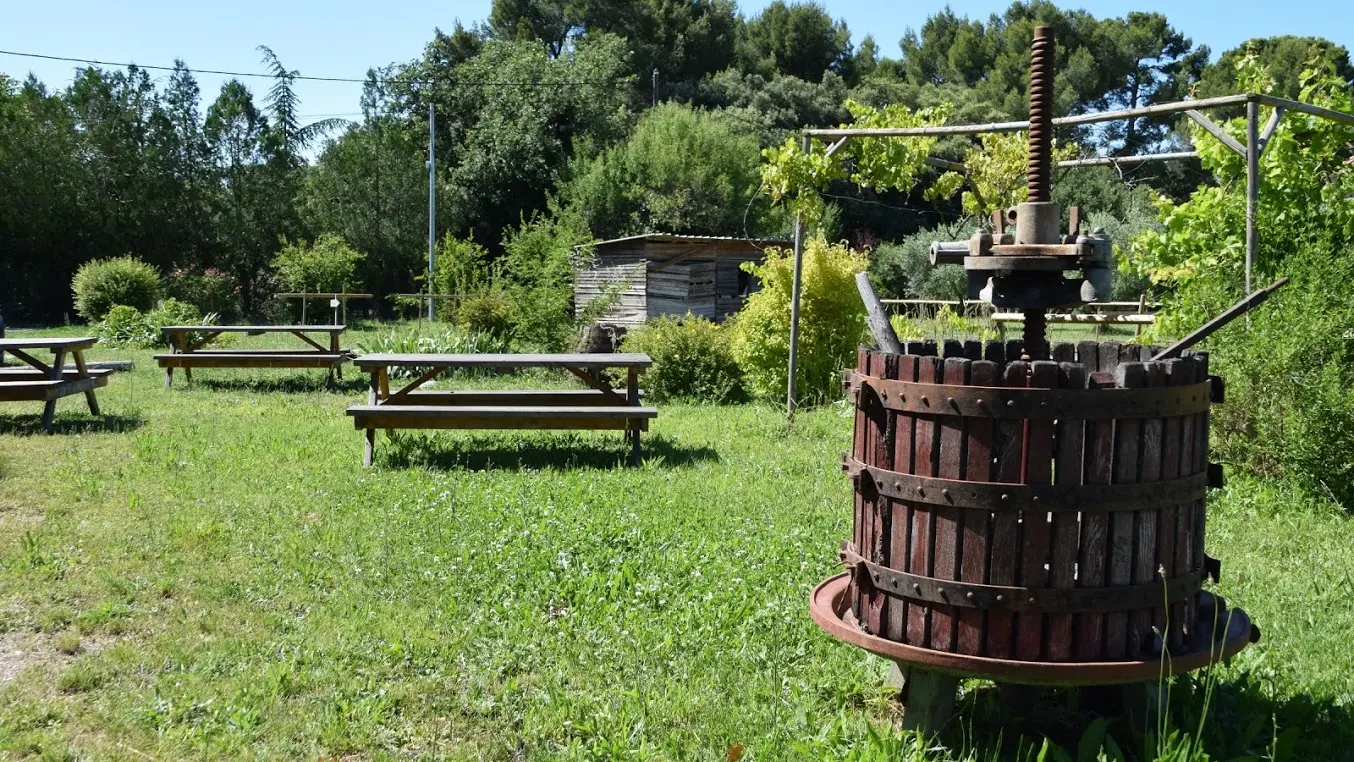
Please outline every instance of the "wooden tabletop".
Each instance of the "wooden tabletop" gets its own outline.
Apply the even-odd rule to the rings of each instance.
[[[20,349],[80,350],[87,349],[95,345],[99,339],[95,337],[33,337],[31,338],[20,338],[0,339],[0,350],[11,349]]]
[[[375,353],[358,356],[353,363],[360,368],[407,366],[460,368],[494,368],[503,369],[537,367],[574,368],[613,368],[622,367],[647,368],[653,363],[647,354],[600,353],[550,354],[456,354]]]
[[[243,326],[232,325],[226,326],[214,325],[179,326],[164,326],[161,332],[169,334],[192,332],[208,332],[212,333],[235,332],[258,333],[281,332],[289,333],[296,332],[324,332],[335,333],[345,331],[347,325],[277,325]]]

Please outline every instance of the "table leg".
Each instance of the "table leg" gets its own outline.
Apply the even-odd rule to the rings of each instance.
[[[635,466],[642,464],[640,437],[640,419],[631,419],[629,435],[631,440],[631,457]],[[629,368],[627,376],[627,403],[631,406],[636,407],[640,406],[640,399],[638,383],[639,372],[637,368]]]
[[[54,350],[54,361],[49,372],[49,379],[60,381],[63,377],[64,363],[64,350]],[[45,402],[42,423],[44,431],[48,433],[53,433],[53,429],[56,400],[52,399]]]
[[[363,467],[371,467],[374,459],[375,429],[369,428],[365,430],[365,443],[363,463]]]
[[[373,367],[369,374],[368,405],[377,405],[381,388],[381,380],[384,374],[384,368]],[[365,431],[365,440],[363,466],[370,467],[373,462],[376,430],[368,427]]]
[[[173,367],[168,365],[165,369],[165,376],[164,385],[165,389],[171,388],[172,383],[173,371]]]
[[[72,354],[77,370],[77,378],[82,379],[89,378],[89,376],[82,350],[74,350]],[[91,414],[97,416],[102,415],[93,389],[90,389],[84,392]]]

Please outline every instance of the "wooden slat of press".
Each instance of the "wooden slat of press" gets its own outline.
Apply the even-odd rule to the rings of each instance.
[[[961,511],[956,508],[936,506],[934,577],[941,579],[954,580],[959,578],[961,517]],[[965,419],[957,416],[940,417],[938,477],[958,480],[963,478]],[[930,633],[930,647],[936,650],[954,651],[957,632],[957,609],[953,606],[938,606],[933,609]],[[967,385],[971,361],[961,356],[955,356],[954,351],[962,354],[963,346],[957,342],[947,342],[942,377],[945,384]]]
[[[934,576],[934,531],[935,513],[931,506],[916,504],[913,511],[910,573],[928,576]],[[919,415],[915,417],[914,473],[923,476],[936,476],[940,442],[936,416]],[[908,643],[925,647],[929,641],[930,607],[922,604],[913,603],[908,606]],[[941,381],[942,365],[936,356],[923,356],[918,359],[918,382],[937,383]]]
[[[1136,547],[1135,538],[1135,511],[1115,511],[1111,515],[1108,567],[1108,585],[1113,586],[1124,586],[1132,584]],[[1121,419],[1115,422],[1112,482],[1119,484],[1129,484],[1138,482],[1140,460],[1142,419]],[[1115,611],[1106,614],[1106,658],[1121,661],[1129,655],[1129,611]],[[1148,372],[1142,362],[1122,362],[1117,371],[1119,388],[1145,388],[1148,382]]]
[[[869,534],[869,548],[860,551],[874,563],[885,563],[888,557],[889,525],[889,502],[887,498],[876,498],[870,511]],[[869,463],[891,470],[893,443],[891,435],[890,412],[881,405],[871,416],[870,430],[873,444]],[[878,634],[883,632],[886,596],[880,591],[871,592],[867,613],[868,630],[872,633]],[[870,375],[888,379],[892,355],[872,350],[870,354]]]
[[[1167,504],[1161,507],[1157,531],[1158,545],[1156,563],[1163,571],[1166,578],[1177,576],[1177,541],[1179,537],[1179,505]],[[1161,480],[1172,480],[1180,476],[1181,425],[1181,416],[1169,416],[1162,420],[1161,466],[1160,475]],[[1165,644],[1172,653],[1179,653],[1183,645],[1182,628],[1185,608],[1183,603],[1175,603],[1169,609],[1169,621],[1164,621],[1167,617],[1159,617],[1156,623],[1165,635]],[[1184,360],[1173,359],[1163,362],[1168,387],[1185,385],[1187,376],[1183,368]]]
[[[1155,505],[1136,512],[1135,519],[1137,544],[1132,581],[1136,584],[1153,582],[1160,578],[1156,575],[1158,551],[1157,531],[1160,523],[1161,506]],[[1143,420],[1141,427],[1140,482],[1159,482],[1161,474],[1163,418],[1157,417]],[[1152,655],[1153,629],[1157,624],[1154,612],[1164,611],[1160,606],[1136,611],[1130,615],[1129,657]],[[1160,362],[1145,362],[1148,388],[1165,386],[1165,365]]]
[[[1194,504],[1190,502],[1178,506],[1177,522],[1176,559],[1177,574],[1183,574],[1197,568],[1197,560],[1194,556],[1194,539],[1195,523]],[[1198,473],[1196,455],[1196,430],[1197,418],[1193,415],[1181,416],[1180,456],[1179,476],[1184,477]],[[1185,383],[1190,384],[1197,382],[1197,367],[1191,352],[1182,356],[1182,361],[1178,368]],[[1194,622],[1194,607],[1191,601],[1186,601],[1180,614],[1184,637],[1187,641],[1192,634]]]
[[[1079,575],[1079,588],[1101,588],[1105,586],[1108,556],[1109,518],[1105,513],[1083,514]],[[1083,473],[1086,484],[1110,484],[1112,475],[1113,427],[1112,421],[1087,421],[1085,432]],[[1105,614],[1092,612],[1079,615],[1075,660],[1097,661],[1103,659],[1105,640]],[[1113,344],[1112,351],[1103,351],[1107,345],[1092,345],[1089,356],[1081,358],[1090,372],[1092,361],[1095,369],[1087,388],[1101,388],[1107,385],[1102,374],[1112,371],[1118,360],[1118,346]],[[1079,353],[1086,347],[1079,344]]]
[[[859,460],[864,461],[868,458],[867,441],[866,409],[870,402],[869,394],[862,388],[856,401],[852,453]],[[869,488],[857,486],[854,497],[854,514],[852,542],[859,553],[864,553],[866,548],[863,530],[866,520],[864,495]],[[857,352],[857,371],[868,375],[869,365],[869,350],[864,346],[859,346]],[[862,611],[859,585],[855,584],[854,577],[848,591],[850,598],[854,603],[853,610],[858,613]]]
[[[1010,586],[1016,584],[1018,557],[1021,545],[1019,524],[1015,511],[995,511],[990,548],[989,576],[990,584]],[[997,482],[1016,483],[1020,482],[1023,438],[1023,422],[1016,419],[1003,419],[997,424],[996,451]],[[1014,616],[1010,612],[989,612],[985,647],[986,655],[996,658],[1012,658],[1014,642]],[[1029,364],[1018,360],[1007,363],[1003,372],[1002,387],[1024,387],[1028,379]]]
[[[1076,570],[1080,541],[1080,525],[1078,516],[1069,512],[1057,512],[1053,521],[1050,554],[1050,587],[1066,589],[1076,586]],[[1085,422],[1078,420],[1059,420],[1057,424],[1055,484],[1062,486],[1076,486],[1083,484]],[[1072,614],[1056,614],[1048,617],[1047,658],[1053,661],[1066,661],[1072,659],[1074,631]],[[1068,347],[1072,351],[1055,349],[1054,357],[1073,357],[1060,363],[1059,387],[1071,389],[1085,389],[1087,367],[1075,361],[1075,346],[1059,345]]]
[[[892,504],[889,568],[910,570],[910,546],[913,509],[909,503],[895,500]],[[894,470],[904,473],[913,473],[913,443],[915,432],[914,419],[911,415],[899,414],[895,419],[895,429],[893,458]],[[906,633],[908,603],[904,599],[899,598],[889,601],[887,615],[886,638],[898,642],[907,642]],[[917,359],[916,355],[906,354],[899,357],[892,378],[907,381],[916,381]]]
[[[988,583],[988,550],[993,518],[992,511],[966,510],[963,515],[961,562],[961,579],[970,582]],[[991,419],[967,418],[967,445],[965,479],[971,481],[994,482],[993,449],[996,422]],[[981,609],[964,607],[959,612],[957,643],[958,652],[971,655],[982,655],[985,626],[985,612]],[[975,386],[998,386],[1000,369],[997,363],[985,360],[971,362],[969,384]]]
[[[1023,587],[1045,588],[1049,582],[1046,567],[1049,557],[1050,535],[1049,513],[1045,510],[1022,511],[1022,541],[1018,584]],[[1022,482],[1031,485],[1051,485],[1053,476],[1052,464],[1054,441],[1054,421],[1025,421],[1025,467]],[[1045,617],[1040,614],[1017,615],[1015,655],[1017,659],[1035,661],[1042,657],[1043,651]],[[1058,387],[1058,364],[1050,361],[1037,361],[1032,363],[1028,385],[1032,388],[1054,389]]]

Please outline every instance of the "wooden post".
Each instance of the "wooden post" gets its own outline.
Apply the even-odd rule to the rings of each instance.
[[[1258,187],[1259,183],[1258,170],[1259,149],[1258,126],[1258,103],[1251,99],[1247,104],[1247,141],[1245,154],[1247,163],[1247,193],[1245,242],[1246,246],[1245,263],[1245,291],[1248,296],[1252,290],[1252,274],[1257,244],[1256,218],[1258,202]]]
[[[629,434],[631,441],[631,457],[634,465],[638,466],[642,463],[641,453],[639,419],[631,419]],[[639,368],[629,367],[627,377],[627,401],[630,406],[639,406],[640,402],[638,382]]]
[[[49,372],[49,379],[60,381],[63,377],[64,369],[64,351],[58,348],[53,350],[54,354],[54,360]],[[45,402],[42,420],[43,429],[47,433],[53,433],[53,428],[56,400],[52,399]]]
[[[903,354],[903,348],[889,320],[889,316],[873,289],[867,272],[861,272],[856,275],[858,289],[867,312],[867,321],[873,336],[880,350],[894,354]]]
[[[383,375],[384,368],[373,366],[369,374],[369,385],[368,404],[373,405],[377,404],[380,388],[379,380]],[[366,428],[365,433],[365,440],[363,466],[368,468],[374,463],[375,428]]]
[[[902,684],[898,697],[903,708],[902,729],[915,731],[925,737],[933,736],[946,724],[952,714],[958,686],[958,678],[950,675],[939,673],[902,663],[896,663],[897,673],[890,676],[893,681],[901,678]]]
[[[802,216],[797,214],[795,219],[793,253],[793,265],[788,370],[787,395],[787,417],[792,420],[795,412],[797,391],[797,357],[802,276],[802,264],[804,245],[805,228]],[[802,149],[807,154],[810,148],[810,138],[805,135],[802,139]]]
[[[89,377],[87,367],[83,355],[83,351],[77,349],[72,352],[73,359],[77,369],[77,378],[85,379]],[[84,392],[91,415],[100,416],[100,410],[93,388]]]

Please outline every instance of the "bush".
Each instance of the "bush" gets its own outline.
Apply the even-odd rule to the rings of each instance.
[[[864,311],[855,282],[855,274],[866,268],[866,258],[843,244],[829,244],[821,236],[809,239],[804,250],[798,361],[800,402],[817,402],[840,395],[840,370],[854,363],[855,352],[864,328]],[[731,327],[733,353],[745,375],[751,392],[769,398],[786,392],[793,256],[790,250],[768,249],[764,263],[743,266],[762,282],[762,289],[752,294]]]
[[[436,245],[436,269],[434,275],[434,291],[439,294],[454,295],[467,295],[484,287],[490,281],[489,255],[486,249],[471,239],[458,239],[449,233]]]
[[[466,354],[505,353],[511,351],[508,342],[492,335],[463,332],[454,328],[446,328],[427,333],[416,328],[405,331],[394,331],[377,335],[371,342],[359,344],[359,349],[365,353]],[[423,374],[424,368],[415,366],[403,367],[391,367],[388,374],[393,378],[411,378]],[[458,369],[448,373],[471,376],[491,375],[495,371],[480,369]]]
[[[201,313],[216,313],[224,320],[229,320],[240,314],[239,301],[239,282],[231,275],[214,267],[199,271],[177,269],[171,272],[165,282],[166,296],[197,307]]]
[[[141,348],[164,348],[170,346],[162,331],[165,326],[176,325],[215,325],[219,317],[213,313],[204,315],[193,305],[170,298],[161,301],[150,312],[143,312],[131,306],[121,305],[114,307],[97,327],[97,335],[108,345]],[[186,338],[191,342],[198,340],[199,336],[189,334]]]
[[[295,292],[341,292],[347,290],[353,282],[357,266],[366,256],[347,245],[342,237],[331,234],[322,234],[311,244],[302,239],[294,244],[283,242],[282,248],[272,262],[282,286]]]
[[[1354,244],[1354,165],[1348,162],[1348,146],[1354,142],[1354,127],[1310,116],[1289,114],[1277,127],[1260,161],[1259,246],[1255,260],[1255,287],[1283,275],[1292,282],[1254,312],[1210,336],[1201,347],[1210,352],[1211,371],[1228,381],[1227,403],[1213,409],[1211,430],[1215,452],[1234,466],[1266,478],[1279,477],[1354,509],[1354,265],[1346,254]],[[1244,292],[1245,162],[1207,133],[1199,133],[1193,141],[1205,168],[1216,175],[1220,185],[1200,187],[1182,204],[1159,200],[1160,227],[1137,237],[1124,267],[1170,289],[1151,337],[1159,341],[1182,335],[1233,304]],[[1354,110],[1354,97],[1342,79],[1328,71],[1308,72],[1302,99],[1338,111]],[[1252,91],[1262,91],[1266,75],[1250,57],[1238,63],[1238,75]],[[1244,135],[1244,119],[1231,119],[1223,126],[1233,137]]]
[[[504,275],[509,292],[516,303],[516,315],[513,333],[514,340],[530,350],[558,351],[569,347],[576,332],[577,322],[572,315],[574,264],[579,256],[579,247],[589,243],[592,238],[576,219],[568,217],[536,217],[504,235]]]
[[[901,243],[880,245],[870,256],[869,269],[872,282],[881,298],[902,298],[952,300],[966,299],[966,279],[962,266],[956,265],[933,266],[930,261],[930,248],[933,241],[949,241],[968,240],[976,230],[976,224],[957,222],[921,231],[906,237]]]
[[[467,294],[460,304],[456,312],[456,324],[464,331],[471,334],[482,334],[496,337],[505,341],[512,337],[518,314],[516,302],[506,290],[497,286],[487,286]]]
[[[77,313],[92,323],[103,319],[114,306],[121,305],[132,307],[140,311],[149,310],[155,303],[161,292],[161,279],[155,268],[131,256],[89,261],[82,265],[75,274],[72,285]]]
[[[644,374],[644,384],[650,400],[660,402],[675,399],[688,399],[721,403],[740,401],[744,398],[743,375],[734,358],[728,330],[708,320],[688,314],[684,319],[666,317],[650,321],[644,326],[628,332],[622,342],[622,351],[648,354],[654,363]]]

